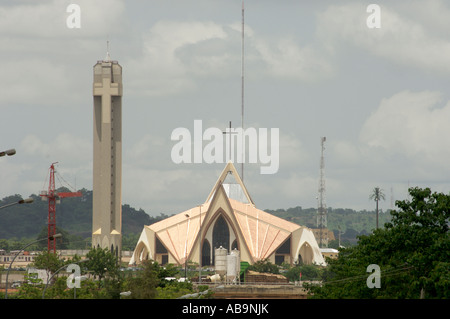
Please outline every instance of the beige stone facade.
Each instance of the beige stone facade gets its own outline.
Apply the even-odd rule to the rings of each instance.
[[[108,58],[98,62],[94,67],[93,100],[94,100],[93,143],[93,221],[92,247],[107,248],[119,257],[121,250],[122,201],[121,200],[122,163],[122,68],[117,61],[113,61]]]

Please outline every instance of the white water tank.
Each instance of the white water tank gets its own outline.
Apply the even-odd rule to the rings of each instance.
[[[221,246],[215,250],[215,269],[216,273],[222,276],[226,274],[226,270],[227,264],[226,266],[227,254],[227,249],[226,249]]]
[[[237,259],[236,257],[236,268],[239,273],[240,271],[240,251],[235,248],[236,249],[232,250],[230,254],[232,254],[236,255]]]
[[[230,254],[228,255],[227,256],[227,281],[231,281],[236,277],[237,271],[237,267],[236,269],[237,263],[236,264],[237,256],[236,254]]]

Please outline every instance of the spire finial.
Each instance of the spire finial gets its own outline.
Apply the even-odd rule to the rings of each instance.
[[[107,40],[107,51],[105,61],[110,61],[111,59],[109,51],[109,40]]]

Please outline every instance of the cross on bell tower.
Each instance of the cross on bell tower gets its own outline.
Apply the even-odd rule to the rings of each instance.
[[[94,101],[93,142],[94,153],[93,164],[93,224],[92,247],[106,248],[119,257],[121,253],[121,247],[122,235],[121,231],[122,219],[121,185],[122,181],[122,99],[123,92],[122,83],[122,68],[117,61],[110,60],[109,50],[105,59],[97,62],[94,67],[93,97]]]

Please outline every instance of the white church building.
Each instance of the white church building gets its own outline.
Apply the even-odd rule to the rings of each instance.
[[[192,208],[148,226],[143,229],[130,261],[130,265],[137,265],[146,260],[154,260],[163,265],[169,263],[183,265],[189,261],[205,266],[215,266],[215,250],[221,246],[230,253],[235,249],[239,252],[240,260],[253,264],[261,260],[267,260],[275,264],[287,263],[293,265],[298,263],[326,265],[313,232],[310,228],[293,223],[265,212],[256,207],[233,164],[228,162],[206,200],[203,204]]]

